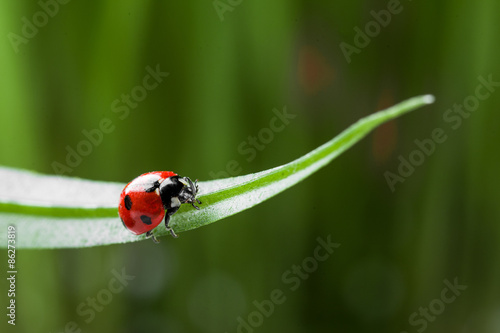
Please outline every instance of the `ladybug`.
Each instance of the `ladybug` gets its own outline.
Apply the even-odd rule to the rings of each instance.
[[[170,218],[180,207],[184,203],[189,203],[195,208],[199,210],[195,203],[202,204],[196,197],[198,190],[197,181],[193,182],[189,177],[182,177],[171,171],[155,171],[140,175],[125,186],[120,196],[118,212],[124,226],[134,234],[139,235],[144,233],[156,243],[159,243],[151,231],[165,219],[165,227],[171,233],[173,237],[178,237],[168,223]]]

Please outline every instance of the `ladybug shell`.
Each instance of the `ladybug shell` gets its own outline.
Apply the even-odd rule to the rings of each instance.
[[[133,233],[139,235],[144,233],[153,229],[161,223],[165,215],[165,209],[159,194],[158,186],[161,182],[170,177],[178,175],[169,171],[156,171],[143,174],[136,178],[126,185],[120,196],[120,200],[118,209],[120,217],[125,227]]]

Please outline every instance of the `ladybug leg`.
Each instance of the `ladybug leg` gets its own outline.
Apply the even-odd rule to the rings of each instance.
[[[174,207],[166,210],[165,222],[165,226],[168,232],[169,231],[171,233],[172,237],[177,238],[178,236],[174,231],[169,225],[170,216],[171,216],[180,208],[178,207]]]
[[[146,233],[146,237],[149,238],[151,238],[152,239],[154,243],[158,244],[159,242],[159,241],[154,235],[152,232],[153,231],[149,231]]]

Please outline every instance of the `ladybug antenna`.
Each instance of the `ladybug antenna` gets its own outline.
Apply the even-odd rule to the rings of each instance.
[[[193,181],[188,177],[183,178],[189,183],[189,189],[192,195],[192,197],[190,201],[189,202],[192,206],[198,210],[201,209],[194,204],[195,200],[198,204],[201,204],[201,201],[198,199],[196,199],[196,195],[197,195],[199,188],[198,190],[197,179],[193,184]]]
[[[198,183],[197,185],[198,179],[196,179],[194,183],[196,189],[196,193],[195,197],[198,194],[199,190]],[[196,197],[196,200],[198,204],[202,204],[202,202],[198,199]]]
[[[196,195],[198,191],[197,183],[196,186],[189,177],[188,179],[187,177],[187,179],[189,183],[190,188],[193,195],[193,196],[197,196]],[[196,184],[196,181],[195,182]]]

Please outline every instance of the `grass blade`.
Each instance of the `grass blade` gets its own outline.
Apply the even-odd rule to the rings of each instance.
[[[18,233],[16,248],[71,248],[130,242],[145,239],[144,235],[136,236],[128,232],[122,225],[117,213],[117,202],[120,192],[125,185],[121,183],[99,182],[66,177],[41,175],[25,171],[0,167],[0,237],[6,238],[7,225],[14,225]],[[356,122],[337,136],[311,152],[287,164],[257,173],[231,178],[203,182],[199,182],[200,190],[199,198],[203,203],[198,211],[185,204],[171,219],[171,226],[178,233],[204,226],[252,207],[270,198],[301,181],[325,165],[360,140],[380,124],[434,101],[434,96],[424,95],[407,100],[383,111],[377,112]],[[162,225],[155,229],[155,236],[163,236],[169,234]]]

